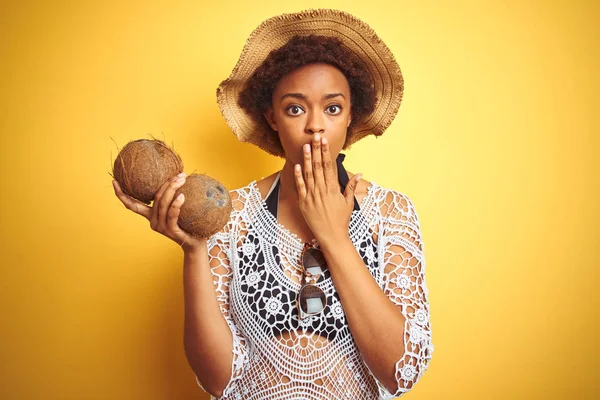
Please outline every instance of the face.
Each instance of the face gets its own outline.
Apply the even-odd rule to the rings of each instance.
[[[319,133],[328,140],[332,158],[336,157],[344,145],[348,127],[351,121],[351,104],[349,84],[342,72],[332,65],[319,63],[306,65],[291,72],[280,79],[272,95],[272,106],[264,115],[271,126],[278,134],[286,155],[286,160],[294,164],[303,162],[302,145],[312,142],[314,134]]]

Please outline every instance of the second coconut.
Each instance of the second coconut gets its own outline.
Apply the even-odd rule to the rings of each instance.
[[[222,229],[228,222],[232,209],[231,197],[229,191],[217,180],[207,175],[193,173],[186,178],[186,182],[176,192],[174,198],[183,193],[185,197],[178,220],[178,224],[181,228],[195,237],[204,238],[208,238]]]

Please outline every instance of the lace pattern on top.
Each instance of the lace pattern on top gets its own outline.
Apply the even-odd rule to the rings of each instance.
[[[419,220],[413,203],[406,195],[371,183],[359,209],[352,212],[348,234],[370,273],[389,299],[396,304],[406,319],[404,337],[404,353],[395,366],[397,389],[391,394],[363,361],[346,322],[343,307],[330,277],[317,284],[327,293],[328,303],[324,311],[303,321],[297,318],[295,299],[300,287],[300,257],[303,245],[299,237],[282,226],[269,211],[254,181],[244,187],[230,191],[234,207],[227,225],[208,240],[209,257],[215,290],[222,313],[231,330],[233,338],[233,360],[230,379],[220,399],[391,399],[402,395],[413,388],[427,368],[434,349],[431,339],[428,293],[425,278],[424,246],[421,238]],[[259,311],[268,316],[266,320],[259,316]],[[197,377],[196,383],[204,389]]]

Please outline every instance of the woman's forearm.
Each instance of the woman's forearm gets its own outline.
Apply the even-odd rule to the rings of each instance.
[[[196,250],[184,252],[184,298],[185,306],[184,329],[184,342],[185,354],[192,369],[205,389],[214,396],[220,397],[231,377],[231,372],[233,357],[233,339],[231,331],[221,311],[216,295],[209,263],[207,246],[205,244]]]
[[[365,266],[364,262],[349,237],[342,236],[330,242],[320,243],[330,270],[333,281],[342,303],[349,326],[358,348],[371,371],[388,389],[392,394],[397,391],[398,383],[395,371],[396,362],[402,357],[404,350],[404,333],[405,319],[398,307],[391,302],[378,285],[373,277]]]

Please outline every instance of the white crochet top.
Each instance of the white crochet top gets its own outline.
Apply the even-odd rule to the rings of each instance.
[[[343,307],[330,275],[316,284],[327,294],[327,306],[322,312],[304,320],[298,319],[296,300],[301,278],[300,260],[303,244],[299,238],[280,224],[269,210],[256,185],[256,180],[246,186],[230,191],[233,207],[230,219],[223,229],[208,239],[209,258],[218,302],[233,335],[233,358],[231,377],[220,399],[272,399],[391,399],[402,395],[413,388],[427,368],[434,349],[431,338],[430,313],[426,283],[424,250],[417,213],[410,198],[399,192],[383,188],[372,182],[358,210],[354,210],[350,218],[349,235],[370,273],[389,299],[398,306],[405,318],[404,354],[395,365],[397,389],[393,394],[375,377],[363,360],[346,321]],[[203,388],[196,376],[196,383]]]

